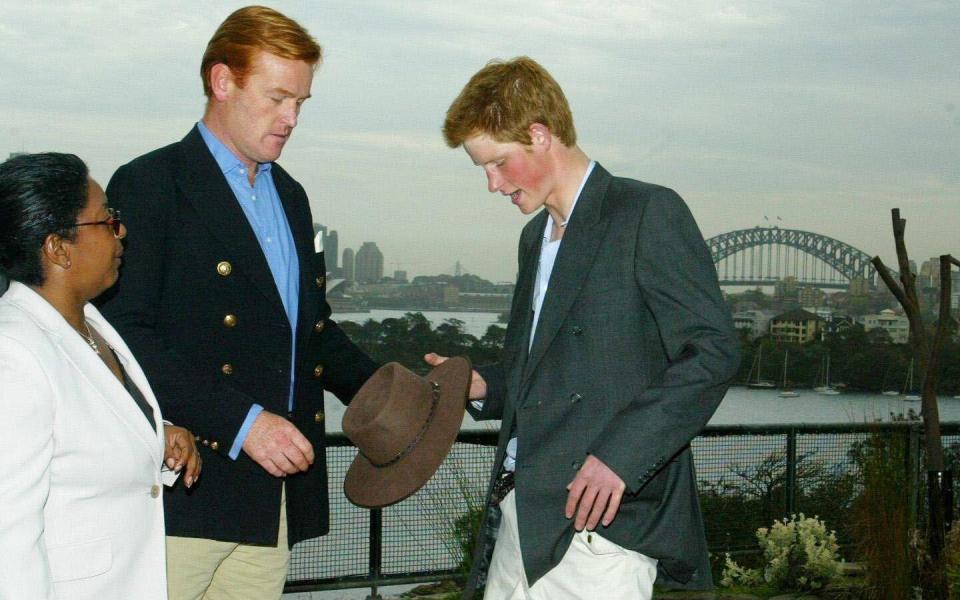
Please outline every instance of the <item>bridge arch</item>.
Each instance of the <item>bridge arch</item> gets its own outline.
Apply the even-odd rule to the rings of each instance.
[[[877,286],[877,275],[870,261],[872,256],[848,244],[830,237],[808,231],[759,226],[754,228],[731,231],[706,240],[722,285],[770,285],[787,276],[794,276],[798,281],[819,287],[845,289],[854,278],[863,278],[872,289]]]

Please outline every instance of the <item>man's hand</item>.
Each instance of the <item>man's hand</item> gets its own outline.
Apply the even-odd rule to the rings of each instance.
[[[202,460],[196,447],[194,436],[186,429],[182,427],[164,424],[164,461],[167,467],[173,471],[179,472],[183,469],[185,487],[191,487],[199,475],[202,467]]]
[[[575,477],[567,486],[569,492],[565,510],[566,519],[573,518],[576,511],[575,529],[579,531],[585,529],[593,531],[601,520],[604,526],[610,526],[617,513],[626,487],[624,481],[604,463],[593,455],[589,455]]]
[[[289,421],[273,413],[262,411],[256,418],[242,447],[245,453],[269,473],[277,478],[307,470],[314,461],[314,451],[311,444],[299,430]]]
[[[472,370],[471,382],[468,396],[470,400],[481,400],[486,397],[487,389],[485,380],[478,374],[476,370]],[[434,367],[438,366],[447,360],[449,357],[441,356],[435,353],[429,353],[423,356],[426,363]]]

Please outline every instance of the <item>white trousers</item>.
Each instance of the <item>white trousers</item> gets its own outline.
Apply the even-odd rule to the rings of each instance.
[[[515,495],[512,490],[500,504],[502,518],[489,572],[484,600],[564,600],[568,599],[605,600],[650,600],[657,571],[657,561],[640,553],[626,549],[594,532],[583,531],[577,532],[561,562],[529,587],[523,567],[517,521]]]

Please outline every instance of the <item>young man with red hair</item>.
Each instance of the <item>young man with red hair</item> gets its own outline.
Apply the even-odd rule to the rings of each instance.
[[[477,418],[503,420],[489,491],[489,514],[500,517],[484,598],[551,600],[561,598],[650,599],[655,581],[668,587],[709,588],[711,577],[689,444],[712,416],[738,366],[738,345],[707,247],[687,207],[675,192],[663,187],[611,175],[578,147],[572,115],[562,89],[544,68],[528,57],[490,63],[473,76],[448,110],[443,132],[449,147],[463,146],[472,162],[484,170],[490,192],[503,194],[524,214],[537,213],[520,234],[518,276],[501,363],[476,369],[468,410]],[[492,535],[479,542],[466,597],[473,595]],[[436,365],[445,359],[430,353],[426,361]]]

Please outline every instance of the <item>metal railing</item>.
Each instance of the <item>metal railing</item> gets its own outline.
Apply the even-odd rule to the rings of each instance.
[[[817,515],[836,531],[841,544],[851,543],[852,504],[862,488],[855,453],[872,436],[888,436],[902,444],[909,491],[911,517],[915,522],[924,509],[921,423],[831,425],[726,426],[708,427],[692,444],[710,552],[735,554],[756,550],[755,530],[793,513]],[[381,510],[364,510],[349,503],[342,491],[343,478],[357,451],[346,437],[338,433],[327,437],[331,529],[329,535],[299,543],[294,548],[285,591],[291,592],[369,587],[375,599],[379,586],[425,582],[461,577],[463,552],[455,532],[471,510],[482,506],[487,478],[493,459],[497,435],[496,431],[460,432],[457,441],[441,468],[421,490],[401,503]],[[940,431],[952,467],[960,456],[960,423],[943,423]]]

